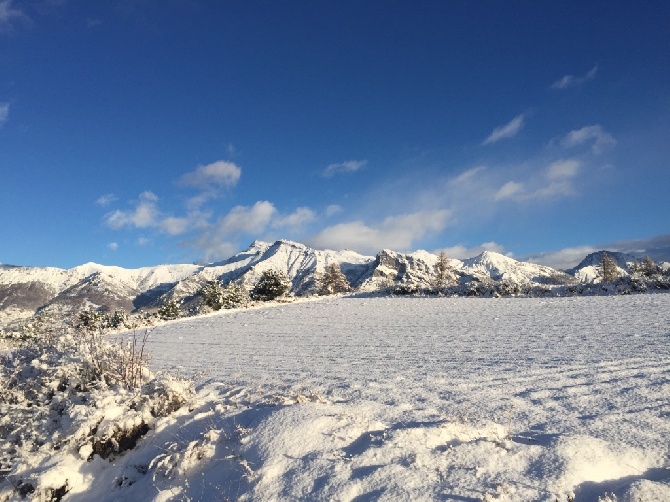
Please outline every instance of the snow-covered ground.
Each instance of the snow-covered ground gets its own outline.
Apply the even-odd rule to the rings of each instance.
[[[235,385],[241,393],[322,396],[327,404],[314,403],[274,409],[241,425],[250,429],[240,452],[255,474],[246,491],[230,495],[264,499],[303,497],[311,499],[438,499],[475,500],[485,497],[513,500],[565,500],[573,490],[580,500],[594,500],[607,492],[632,495],[644,492],[648,500],[670,500],[670,300],[670,295],[640,295],[636,296],[545,299],[340,298],[245,311],[228,312],[166,325],[151,331],[148,345],[156,369],[180,368],[184,371],[202,370],[209,379]]]
[[[70,475],[65,500],[419,500],[584,501],[670,501],[670,294],[649,295],[524,299],[344,297],[219,313],[169,323],[151,330],[147,345],[154,369],[200,374],[203,381],[189,406],[157,420],[134,449],[107,461],[61,451],[49,458],[52,477]]]

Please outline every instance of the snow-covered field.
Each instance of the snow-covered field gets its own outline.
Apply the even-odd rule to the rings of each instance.
[[[670,501],[670,294],[531,299],[340,297],[219,313],[167,323],[152,330],[147,342],[154,369],[201,374],[202,383],[188,405],[170,415],[151,419],[151,429],[133,449],[107,459],[89,458],[90,446],[71,451],[64,447],[39,462],[26,460],[40,486],[60,487],[67,478],[66,500],[206,500],[321,500],[590,501]],[[106,397],[115,415],[105,417],[102,425],[138,419],[138,410],[122,408]],[[103,398],[91,415],[103,413],[105,402]],[[80,410],[71,421],[86,421]]]
[[[191,480],[188,492],[193,498],[224,497],[259,500],[293,499],[326,500],[566,500],[574,493],[577,501],[594,500],[612,493],[622,500],[670,500],[670,295],[639,295],[635,296],[530,299],[347,297],[242,311],[232,311],[164,325],[151,331],[148,345],[155,369],[181,368],[182,372],[202,371],[210,381],[225,382],[223,399],[255,400],[253,396],[292,396],[305,404],[229,411],[225,414],[245,431],[233,453],[246,466],[231,474],[212,460],[183,474]],[[213,429],[220,430],[225,417],[212,415]],[[213,402],[220,386],[209,386]]]

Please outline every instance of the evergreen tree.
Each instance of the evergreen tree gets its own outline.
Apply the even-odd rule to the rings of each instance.
[[[236,284],[235,285],[231,280],[221,292],[221,304],[223,308],[229,309],[246,305],[249,299],[249,294],[244,288]]]
[[[290,284],[286,275],[279,271],[273,269],[264,271],[259,279],[254,286],[251,292],[251,298],[255,300],[266,301],[274,300],[287,293],[290,289]]]
[[[599,268],[603,283],[604,282],[612,282],[616,280],[619,274],[617,264],[613,257],[604,251],[601,256]]]
[[[164,304],[159,308],[157,312],[159,317],[164,320],[171,320],[179,318],[181,314],[178,303],[173,299],[171,299]]]
[[[223,289],[220,281],[216,280],[210,280],[204,285],[200,291],[200,294],[203,298],[204,303],[206,305],[214,310],[220,310],[223,306]]]
[[[351,287],[349,282],[337,263],[332,263],[326,267],[325,273],[317,277],[316,279],[318,294],[323,295],[328,295],[347,292],[351,291]]]

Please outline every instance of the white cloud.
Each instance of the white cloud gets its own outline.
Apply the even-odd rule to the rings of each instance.
[[[454,258],[462,260],[477,256],[485,251],[490,251],[502,254],[506,254],[504,246],[492,241],[490,242],[485,242],[477,246],[471,247],[467,247],[463,245],[458,245],[450,247],[438,249],[433,253],[438,254],[443,251],[447,256],[449,258]],[[509,256],[512,254],[508,253],[507,254]]]
[[[516,135],[524,126],[525,116],[522,114],[516,116],[508,123],[503,126],[497,127],[492,131],[490,135],[486,138],[482,144],[485,145],[491,144],[505,138],[510,138]]]
[[[199,167],[194,171],[182,175],[178,182],[182,186],[190,186],[198,188],[203,191],[195,196],[187,199],[187,207],[192,211],[196,211],[209,200],[217,197],[222,189],[231,188],[236,185],[241,176],[241,170],[238,166],[231,162],[223,161],[218,161],[211,164]]]
[[[30,23],[30,18],[21,10],[12,6],[13,0],[4,0],[0,2],[0,33],[13,33],[13,22],[16,21]]]
[[[238,181],[241,175],[241,169],[232,162],[222,161],[218,161],[207,165],[198,167],[195,171],[184,174],[180,179],[180,184],[188,186],[193,186],[205,190],[214,190],[222,188],[229,188],[235,185]]]
[[[137,240],[137,244],[142,247],[145,246],[149,245],[151,242],[151,240],[145,237],[139,237]]]
[[[443,210],[424,211],[408,214],[387,217],[378,225],[374,227],[366,225],[362,220],[338,224],[324,229],[307,240],[308,244],[316,248],[341,249],[345,248],[364,253],[375,253],[385,248],[390,248],[396,250],[409,250],[415,241],[430,232],[438,232],[444,229],[451,215],[451,211]]]
[[[118,243],[114,242],[110,242],[107,246],[110,250],[115,251],[117,250],[119,246]]]
[[[205,227],[196,237],[187,243],[196,249],[202,256],[202,260],[206,262],[229,257],[239,249],[240,240],[242,236],[251,236],[256,237],[267,229],[272,223],[278,212],[274,205],[268,201],[258,201],[252,206],[237,206],[231,209],[226,215],[221,217],[214,223]]]
[[[524,184],[512,181],[509,181],[502,186],[494,195],[494,200],[497,201],[512,198],[521,194],[524,192]]]
[[[276,218],[272,225],[275,227],[299,227],[308,223],[310,223],[316,220],[316,214],[310,209],[306,207],[299,207],[292,213],[286,216]]]
[[[575,267],[589,254],[597,251],[608,250],[632,254],[639,257],[648,255],[658,261],[670,261],[670,234],[663,234],[649,238],[620,241],[602,244],[568,247],[554,251],[543,252],[523,257],[524,260],[563,270]]]
[[[260,233],[268,227],[277,212],[276,208],[271,202],[265,201],[258,201],[252,206],[236,206],[225,216],[219,219],[215,225],[218,234],[222,236],[230,236],[238,233],[255,234]]]
[[[571,148],[593,141],[591,148],[594,154],[600,154],[605,148],[616,145],[616,140],[611,134],[607,132],[600,125],[584,126],[580,129],[570,131],[561,141],[561,145],[566,148]]]
[[[107,206],[118,199],[117,198],[114,194],[111,193],[100,196],[96,201],[96,204],[103,207]]]
[[[7,122],[9,115],[10,104],[8,103],[0,103],[0,126]]]
[[[522,261],[526,261],[543,265],[549,266],[558,270],[564,270],[576,266],[589,254],[599,250],[592,246],[579,246],[577,247],[569,247],[554,251],[540,253],[524,257]]]
[[[598,66],[596,65],[587,72],[586,74],[582,76],[566,75],[561,78],[553,83],[552,82],[551,88],[557,90],[562,90],[570,88],[579,86],[595,77],[598,70]]]
[[[328,206],[325,211],[326,216],[329,217],[333,216],[342,212],[343,212],[343,208],[337,204],[333,204]]]
[[[365,160],[360,161],[354,160],[346,161],[341,163],[331,164],[324,169],[322,173],[323,177],[331,177],[337,174],[357,171],[367,165],[367,161]]]
[[[180,235],[186,232],[191,226],[191,221],[189,218],[181,217],[167,217],[160,221],[158,225],[163,231],[170,235]]]
[[[546,175],[551,180],[571,178],[576,176],[580,170],[581,164],[578,160],[570,159],[568,160],[562,160],[554,162],[547,168]]]
[[[155,194],[149,191],[145,191],[140,195],[139,200],[134,209],[130,211],[126,211],[116,210],[108,214],[105,218],[107,225],[113,229],[120,229],[128,226],[132,226],[138,228],[156,227],[160,213],[156,205],[158,198]]]

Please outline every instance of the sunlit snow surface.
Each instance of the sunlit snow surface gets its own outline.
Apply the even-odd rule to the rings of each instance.
[[[565,500],[574,492],[578,501],[593,500],[612,492],[622,500],[670,500],[670,294],[632,296],[526,299],[346,297],[221,313],[167,324],[151,331],[148,343],[154,369],[178,369],[185,373],[201,371],[212,384],[201,391],[229,403],[232,396],[277,395],[323,396],[325,401],[231,412],[212,420],[213,428],[224,428],[226,418],[242,426],[245,432],[234,452],[244,467],[226,469],[213,462],[194,463],[189,475],[200,482],[197,490],[180,484],[179,495],[216,501],[216,496],[248,500],[302,499],[307,500]]]

